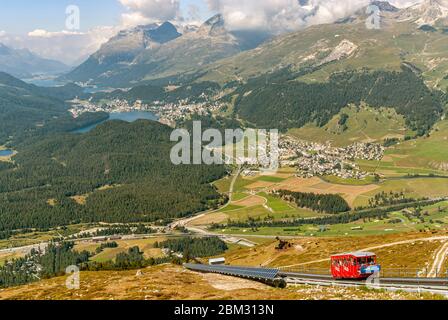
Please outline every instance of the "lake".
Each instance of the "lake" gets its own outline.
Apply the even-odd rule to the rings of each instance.
[[[97,126],[107,121],[114,120],[120,120],[125,121],[130,123],[142,119],[156,121],[158,120],[157,116],[150,112],[144,111],[135,111],[133,112],[113,113],[109,114],[109,119],[99,122],[95,124],[84,127],[73,131],[75,133],[85,133],[89,132]]]
[[[4,150],[0,150],[0,157],[4,157],[9,156],[13,154],[13,151],[8,149]]]

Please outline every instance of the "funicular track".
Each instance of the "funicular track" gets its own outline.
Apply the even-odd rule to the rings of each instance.
[[[367,280],[336,280],[331,275],[323,274],[302,273],[283,271],[279,269],[256,268],[250,267],[224,266],[212,266],[196,264],[185,264],[184,267],[190,270],[198,272],[213,273],[243,278],[262,282],[277,287],[283,287],[286,285],[305,285],[328,286],[357,287],[368,287],[374,289],[380,289],[394,291],[418,292],[421,293],[425,292],[443,295],[448,297],[448,278],[398,278],[378,277]]]

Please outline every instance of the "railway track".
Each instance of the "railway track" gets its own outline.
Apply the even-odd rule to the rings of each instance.
[[[381,289],[393,291],[397,291],[416,292],[421,293],[425,292],[429,293],[438,294],[448,297],[448,278],[376,278],[375,281],[357,280],[335,280],[331,275],[321,275],[301,273],[285,272],[279,272],[278,276],[283,277],[288,285],[297,285],[301,284],[310,285],[333,286],[354,287],[369,287],[373,289]]]
[[[376,278],[372,280],[336,280],[330,275],[323,275],[307,273],[286,272],[278,269],[257,268],[230,266],[212,266],[191,264],[187,264],[183,266],[193,271],[211,273],[216,273],[231,276],[249,279],[266,283],[274,286],[281,287],[288,285],[310,285],[351,287],[353,288],[366,287],[391,291],[398,291],[439,294],[448,297],[448,278]]]

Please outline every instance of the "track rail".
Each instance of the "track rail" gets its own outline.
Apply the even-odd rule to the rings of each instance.
[[[424,292],[443,295],[448,297],[448,279],[444,278],[376,278],[376,280],[371,282],[364,280],[360,281],[354,280],[335,280],[331,275],[319,275],[302,273],[280,272],[279,276],[283,277],[288,285],[311,285],[332,286],[355,287],[369,287],[373,289],[382,289],[392,291],[402,290],[400,291],[424,293]]]
[[[283,287],[283,284],[288,285],[310,285],[331,286],[354,287],[368,287],[374,289],[380,289],[392,291],[397,291],[416,292],[421,293],[425,292],[442,295],[448,297],[448,278],[376,278],[372,280],[336,280],[330,275],[290,272],[286,272],[274,269],[228,266],[213,266],[193,264],[185,264],[184,267],[193,271],[202,272],[215,273],[254,280],[278,287]]]

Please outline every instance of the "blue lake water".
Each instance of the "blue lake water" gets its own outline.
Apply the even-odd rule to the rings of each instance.
[[[37,76],[37,77],[29,79],[21,79],[24,81],[30,84],[33,84],[37,86],[44,87],[54,87],[62,85],[62,84],[56,81],[57,77],[55,76]]]
[[[132,112],[116,113],[112,113],[109,115],[109,119],[99,122],[95,124],[91,125],[75,130],[74,133],[86,133],[90,131],[96,127],[97,126],[107,121],[114,120],[120,120],[125,121],[130,123],[141,119],[157,121],[159,119],[153,113],[145,111],[136,111]]]
[[[13,154],[13,151],[8,149],[4,150],[0,150],[0,157],[9,156]]]

